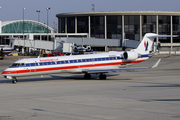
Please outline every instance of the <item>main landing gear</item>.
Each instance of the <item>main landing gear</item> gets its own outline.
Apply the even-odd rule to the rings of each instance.
[[[99,76],[99,79],[104,80],[106,79],[106,75],[103,73],[102,72]],[[84,78],[85,79],[91,79],[91,74],[87,73],[85,73]]]
[[[105,80],[106,79],[106,75],[102,73],[99,75],[99,79]]]
[[[15,76],[12,80],[12,83],[15,84],[17,83],[17,80]]]
[[[84,76],[85,79],[91,79],[91,74],[86,73]]]

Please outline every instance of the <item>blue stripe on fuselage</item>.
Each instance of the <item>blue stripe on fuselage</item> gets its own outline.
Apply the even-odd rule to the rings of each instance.
[[[54,61],[49,62],[45,62],[33,63],[26,63],[25,66],[10,66],[9,68],[23,67],[40,66],[50,65],[63,64],[79,63],[86,62],[100,61],[104,61],[117,60],[124,59],[122,57],[119,56],[115,57],[108,57],[98,58],[94,58],[90,59],[92,58],[83,59],[69,60],[58,61],[54,62]],[[149,57],[149,54],[144,54],[146,55],[141,55],[141,58],[148,57]]]

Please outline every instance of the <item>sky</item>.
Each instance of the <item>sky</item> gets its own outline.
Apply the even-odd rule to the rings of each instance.
[[[1,6],[0,13],[0,19],[1,21],[22,20],[23,18],[23,8],[25,8],[24,13],[24,19],[29,20],[33,20],[38,21],[38,14],[35,10],[40,10],[40,22],[47,24],[47,12],[46,8],[50,6],[50,10],[48,12],[48,25],[52,27],[54,27],[54,23],[52,22],[58,23],[58,19],[55,15],[61,13],[82,12],[92,12],[92,4],[96,5],[95,6],[95,12],[110,11],[171,11],[180,12],[180,0],[0,0],[0,8]]]

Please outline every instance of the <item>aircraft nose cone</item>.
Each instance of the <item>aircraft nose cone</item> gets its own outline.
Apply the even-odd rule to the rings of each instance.
[[[10,71],[6,70],[8,71],[5,70],[0,74],[4,75],[8,75],[16,73],[15,71]]]
[[[0,74],[4,75],[7,74],[7,71],[4,71]]]

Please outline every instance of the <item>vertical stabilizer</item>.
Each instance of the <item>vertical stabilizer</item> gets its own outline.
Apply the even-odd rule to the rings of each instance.
[[[11,39],[10,38],[9,45],[4,47],[5,48],[14,49],[14,41],[15,40]]]

